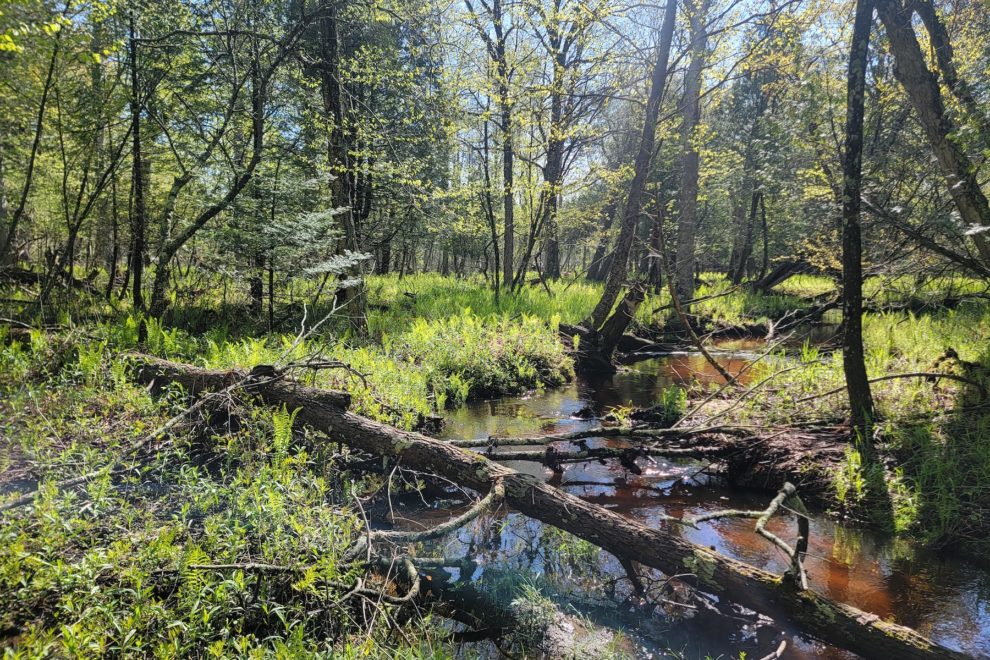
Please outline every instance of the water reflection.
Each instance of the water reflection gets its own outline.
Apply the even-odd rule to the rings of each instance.
[[[812,520],[810,547],[806,563],[812,587],[833,598],[913,628],[947,646],[981,657],[990,657],[990,576],[971,564],[917,549],[904,540],[892,541],[839,525],[819,515]],[[599,422],[572,417],[588,405],[600,415],[617,406],[653,404],[663,388],[695,378],[717,377],[712,368],[698,355],[678,355],[641,363],[605,380],[576,382],[562,388],[516,398],[473,403],[449,414],[446,437],[483,439],[492,436],[519,436],[590,429]],[[702,465],[694,461],[657,460],[638,475],[630,474],[615,462],[572,464],[555,480],[569,492],[650,525],[660,525],[660,515],[689,516],[720,508],[763,509],[768,495],[727,488],[697,475]],[[491,570],[520,569],[535,575],[555,575],[576,590],[597,595],[603,576],[620,576],[624,573],[612,557],[603,553],[594,561],[562,563],[558,551],[565,546],[554,530],[518,514],[501,512],[481,519],[463,529],[441,550],[449,556],[469,554],[482,562],[475,578]],[[660,653],[661,642],[696,655],[723,653],[737,658],[740,650],[759,658],[773,650],[783,634],[790,640],[789,657],[851,657],[846,653],[801,640],[793,631],[759,632],[750,624],[726,618],[713,625],[711,621],[678,623],[636,617],[633,626],[622,623],[644,653]],[[770,571],[783,572],[788,559],[752,531],[752,520],[724,519],[680,532],[692,541]],[[435,509],[401,514],[421,524],[448,518],[453,511]],[[793,516],[785,515],[771,521],[770,531],[791,539],[797,526]],[[516,463],[511,466],[533,474],[550,477],[538,463]],[[737,372],[745,363],[745,357],[726,357],[727,368]],[[618,439],[589,440],[591,446],[622,444]]]

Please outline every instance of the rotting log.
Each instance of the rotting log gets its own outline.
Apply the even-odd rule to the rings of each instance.
[[[346,411],[339,405],[347,398],[339,393],[330,393],[279,377],[258,380],[247,389],[267,404],[298,410],[296,423],[309,425],[354,448],[394,458],[415,469],[432,472],[480,492],[487,492],[499,481],[505,489],[505,502],[521,513],[569,532],[621,558],[630,559],[671,575],[688,572],[697,576],[699,587],[774,618],[790,622],[823,641],[869,657],[893,657],[901,659],[966,658],[965,654],[943,647],[911,629],[887,621],[848,605],[834,602],[811,589],[802,591],[780,577],[687,541],[668,529],[654,529],[568,494],[531,475],[523,474],[478,454],[417,433],[398,430]],[[139,367],[137,376],[142,382],[175,381],[183,383],[190,392],[223,388],[230,378],[242,378],[245,372],[209,370],[146,356],[133,356]]]

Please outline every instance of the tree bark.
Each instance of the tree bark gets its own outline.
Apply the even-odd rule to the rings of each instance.
[[[626,280],[628,260],[642,206],[642,200],[652,163],[660,106],[667,80],[670,49],[675,25],[677,0],[668,0],[660,30],[660,38],[657,55],[651,78],[651,83],[639,147],[634,163],[634,173],[625,204],[620,232],[612,257],[602,296],[595,308],[587,325],[593,332],[602,326],[611,311]]]
[[[695,133],[700,121],[700,105],[701,79],[707,44],[707,34],[704,26],[709,0],[702,0],[700,7],[692,0],[687,0],[686,5],[690,20],[691,56],[685,76],[681,138],[682,147],[680,196],[675,268],[675,282],[678,293],[683,300],[691,300],[694,296],[695,245],[697,229],[697,206],[700,157],[695,140]]]
[[[333,176],[330,187],[335,207],[342,210],[340,216],[344,229],[344,247],[356,253],[360,252],[360,242],[356,225],[358,212],[355,185],[355,165],[351,162],[349,134],[346,127],[345,91],[341,82],[340,53],[340,24],[337,3],[328,3],[326,16],[320,20],[320,53],[321,81],[325,116],[332,124],[328,145],[328,160]],[[345,312],[353,329],[360,335],[366,332],[365,299],[362,285],[340,289],[341,304],[347,305]]]
[[[914,0],[911,6],[921,19],[930,37],[938,65],[946,85],[962,106],[975,124],[984,144],[990,147],[990,119],[981,109],[968,82],[960,76],[955,66],[955,58],[948,31],[931,0]]]
[[[737,242],[732,257],[733,268],[730,276],[733,284],[741,283],[746,274],[747,264],[752,254],[756,221],[762,196],[761,191],[753,190],[751,196],[748,214],[743,216],[744,219],[735,238]]]
[[[865,364],[862,330],[862,254],[860,217],[861,202],[865,80],[874,6],[872,0],[858,0],[856,10],[849,59],[845,143],[843,164],[844,176],[842,237],[843,295],[843,366],[851,410],[851,420],[864,464],[873,460],[871,424],[873,413],[873,402]]]
[[[441,475],[460,485],[486,493],[498,483],[504,488],[505,502],[523,514],[573,534],[621,558],[630,559],[672,575],[687,572],[695,574],[702,589],[731,599],[746,607],[795,624],[824,641],[870,657],[889,657],[902,659],[965,658],[964,654],[942,647],[912,630],[844,604],[836,603],[811,590],[800,590],[790,581],[685,540],[677,531],[647,526],[566,493],[533,476],[521,473],[452,444],[413,432],[405,432],[369,420],[342,409],[349,399],[348,395],[311,388],[287,379],[265,378],[253,380],[249,389],[269,405],[298,409],[297,423],[309,425],[356,449],[397,459],[410,468]],[[138,377],[143,383],[159,380],[181,383],[191,393],[224,388],[246,376],[245,372],[209,370],[146,356],[136,356],[139,367]]]
[[[608,201],[602,213],[601,237],[598,242],[588,270],[587,280],[599,282],[604,281],[609,269],[610,261],[607,254],[610,233],[617,211],[617,200],[613,198]]]
[[[138,64],[138,56],[134,15],[133,9],[129,15],[129,47],[131,83],[130,111],[132,126],[132,194],[133,200],[130,220],[132,240],[129,269],[132,277],[132,300],[134,308],[139,311],[144,311],[143,290],[143,275],[145,256],[146,213],[144,172],[140,117],[142,109],[140,94]],[[141,326],[143,334],[144,323]]]
[[[933,73],[929,70],[912,25],[912,9],[901,4],[900,0],[877,0],[876,8],[885,27],[895,62],[894,74],[906,91],[925,131],[950,193],[963,221],[971,226],[990,227],[990,206],[977,181],[977,169],[963,150],[952,138],[955,128],[945,109],[938,83]],[[990,240],[984,232],[972,235],[973,241],[984,263],[990,264]]]

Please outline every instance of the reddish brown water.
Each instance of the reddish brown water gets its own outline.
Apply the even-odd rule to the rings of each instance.
[[[903,540],[893,541],[816,516],[812,521],[810,547],[806,563],[812,587],[834,599],[912,627],[946,645],[979,657],[990,657],[990,574],[969,563],[924,551]],[[445,437],[482,439],[492,436],[516,436],[570,431],[594,427],[598,422],[572,418],[575,412],[589,406],[600,414],[618,406],[654,404],[660,391],[671,384],[716,377],[714,370],[698,355],[677,355],[640,363],[613,377],[592,382],[580,380],[565,387],[515,398],[472,403],[449,414]],[[642,476],[631,474],[615,462],[570,465],[555,482],[567,491],[648,524],[659,524],[659,515],[692,516],[719,508],[763,509],[769,495],[730,489],[696,474],[703,465],[693,461],[661,461],[645,466]],[[592,561],[561,562],[561,536],[539,523],[511,512],[478,520],[444,543],[443,554],[453,557],[469,555],[482,565],[475,579],[486,571],[514,570],[533,576],[550,576],[574,595],[600,597],[605,609],[617,602],[601,596],[601,584],[624,574],[613,557],[602,552]],[[664,657],[665,647],[684,652],[686,657],[739,657],[740,650],[757,659],[773,651],[782,639],[788,640],[787,658],[848,658],[852,655],[802,638],[793,630],[728,618],[695,620],[666,614],[616,611],[614,624],[624,628],[642,657]],[[768,570],[780,573],[788,566],[781,553],[755,534],[750,520],[726,519],[681,532],[690,540]],[[451,516],[451,508],[396,510],[400,526],[417,527]],[[794,536],[795,521],[784,515],[771,521],[770,529],[787,539]],[[551,474],[535,463],[510,463],[514,468],[551,479]],[[725,366],[734,373],[745,364],[746,356],[724,358]],[[623,441],[597,439],[588,444]]]

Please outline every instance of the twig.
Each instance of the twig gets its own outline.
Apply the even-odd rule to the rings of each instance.
[[[370,533],[372,540],[386,540],[398,543],[408,543],[419,542],[439,538],[467,524],[502,501],[504,497],[504,486],[501,480],[497,480],[487,495],[462,514],[446,522],[431,528],[419,532],[403,531],[374,531]]]
[[[671,429],[658,429],[623,427],[604,427],[567,433],[533,437],[507,438],[490,437],[486,440],[482,439],[472,440],[449,440],[447,444],[462,448],[473,448],[486,447],[490,450],[504,446],[531,446],[548,444],[554,442],[571,441],[590,438],[609,437],[686,437],[711,433],[723,433],[733,435],[744,435],[750,433],[753,428],[739,425],[716,425],[700,427]]]
[[[808,537],[808,519],[802,503],[796,496],[796,487],[788,481],[769,504],[767,508],[761,511],[731,510],[714,511],[683,521],[687,525],[697,527],[698,523],[722,518],[733,517],[756,518],[755,531],[781,549],[791,560],[791,569],[793,578],[797,580],[802,589],[808,589],[807,577],[801,561],[807,549]],[[770,519],[784,504],[788,499],[796,498],[801,512],[798,513],[799,521],[799,536],[795,548],[791,548],[786,542],[768,530],[766,526]]]
[[[987,399],[987,391],[984,385],[974,380],[965,377],[950,373],[940,372],[907,372],[909,373],[891,374],[869,379],[868,383],[872,383],[895,379],[920,377],[925,378],[944,378],[961,382],[974,386],[978,389],[983,399]],[[804,397],[795,401],[794,403],[802,403],[846,391],[846,385],[821,393]]]

